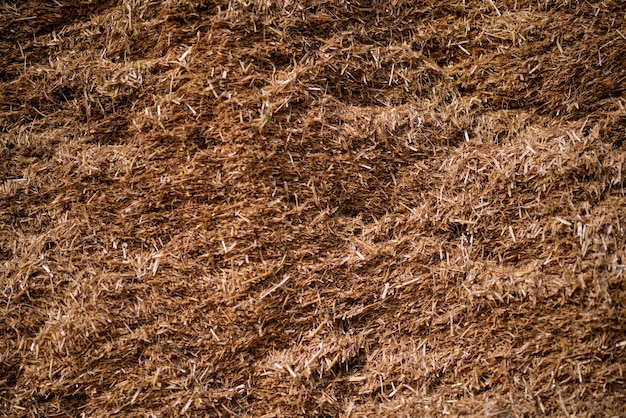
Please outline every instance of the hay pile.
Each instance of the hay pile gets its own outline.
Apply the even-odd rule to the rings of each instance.
[[[163,0],[27,0],[0,4],[0,413],[4,416],[442,416],[622,416],[626,397],[626,200],[624,196],[626,149],[626,1],[593,2],[532,0],[347,0]]]

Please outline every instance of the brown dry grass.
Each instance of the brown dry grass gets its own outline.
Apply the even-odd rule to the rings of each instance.
[[[469,0],[413,1],[125,0],[29,0],[0,2],[0,414],[4,416],[444,416],[624,416],[626,349],[626,200],[623,193],[626,152],[626,5],[625,1]]]

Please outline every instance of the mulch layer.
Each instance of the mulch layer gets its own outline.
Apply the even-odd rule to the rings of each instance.
[[[598,417],[624,416],[626,401],[626,2],[558,0],[162,0],[28,0],[0,2],[0,417],[137,417],[160,416],[349,417],[393,416]]]

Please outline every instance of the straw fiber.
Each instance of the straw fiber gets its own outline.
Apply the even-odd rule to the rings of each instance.
[[[623,417],[626,400],[626,195],[626,2],[558,0],[158,0],[7,0],[0,3],[0,417],[307,416]]]

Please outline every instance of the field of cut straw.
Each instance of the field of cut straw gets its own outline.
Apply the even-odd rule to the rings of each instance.
[[[0,0],[0,417],[230,417],[440,417],[624,417],[626,388],[626,0],[560,0]]]

